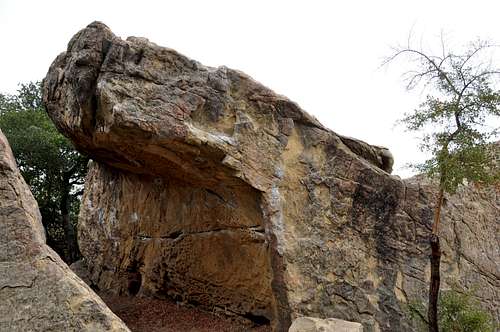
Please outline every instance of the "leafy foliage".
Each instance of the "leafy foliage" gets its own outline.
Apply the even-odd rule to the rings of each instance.
[[[441,292],[438,308],[439,324],[441,332],[491,332],[495,331],[495,324],[490,314],[486,311],[480,308],[478,303],[474,299],[472,292],[463,292],[455,288],[453,289]],[[420,302],[413,302],[408,306],[410,318],[416,323],[419,331],[427,331],[427,322],[425,316],[426,306]]]
[[[19,168],[39,205],[42,216],[42,220],[47,232],[48,242],[67,260],[73,253],[68,252],[68,235],[64,225],[63,214],[69,214],[69,219],[72,223],[76,223],[82,186],[86,172],[87,158],[78,153],[67,139],[59,133],[47,115],[42,104],[41,87],[39,82],[35,83],[31,82],[26,84],[21,84],[16,95],[6,95],[0,94],[0,127],[8,139],[16,159]]]
[[[462,54],[447,52],[443,43],[441,56],[429,55],[423,52],[409,47],[397,48],[394,55],[387,60],[387,62],[405,54],[416,68],[406,74],[407,88],[412,89],[422,84],[426,88],[432,87],[432,92],[418,108],[404,117],[400,122],[410,131],[419,131],[424,133],[421,145],[422,150],[430,153],[431,158],[422,163],[413,165],[416,169],[440,180],[441,188],[450,193],[454,193],[459,185],[465,180],[489,183],[500,180],[500,168],[494,157],[498,152],[492,142],[498,138],[500,128],[490,125],[500,114],[500,92],[494,89],[500,76],[500,71],[494,68],[488,56],[493,56],[490,51],[496,47],[489,42],[478,40],[470,44]]]

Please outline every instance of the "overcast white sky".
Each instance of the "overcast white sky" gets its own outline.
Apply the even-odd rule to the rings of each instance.
[[[394,122],[417,105],[422,95],[405,91],[400,75],[405,69],[403,62],[386,69],[379,69],[380,61],[390,53],[390,46],[405,42],[412,27],[415,35],[426,44],[444,31],[451,45],[460,46],[477,37],[500,42],[500,1],[402,1],[275,1],[269,0],[233,1],[122,1],[89,0],[81,1],[50,1],[0,0],[0,93],[14,93],[19,82],[43,79],[53,59],[66,48],[67,43],[76,32],[94,20],[103,21],[118,35],[124,38],[131,35],[145,37],[158,44],[172,48],[211,67],[223,65],[244,71],[265,85],[299,103],[301,107],[318,118],[321,122],[338,133],[365,140],[369,143],[388,147],[396,157],[395,173],[406,177],[410,172],[401,168],[405,163],[423,159],[412,134],[394,126]]]

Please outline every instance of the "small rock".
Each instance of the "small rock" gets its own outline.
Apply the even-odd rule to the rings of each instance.
[[[289,332],[363,332],[363,326],[359,323],[351,322],[333,318],[323,319],[311,317],[300,317],[295,319],[290,327]]]

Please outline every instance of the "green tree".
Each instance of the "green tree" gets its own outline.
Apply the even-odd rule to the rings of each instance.
[[[48,243],[68,262],[72,262],[77,259],[79,254],[76,242],[75,227],[88,159],[77,152],[68,140],[58,132],[46,113],[42,104],[41,87],[39,82],[35,83],[31,82],[26,84],[21,84],[17,94],[11,95],[0,94],[0,127],[8,139],[20,170],[38,203],[42,217],[42,221],[46,230]]]
[[[423,163],[414,165],[420,171],[437,180],[439,187],[434,210],[434,219],[430,238],[431,254],[431,275],[428,312],[429,331],[438,332],[438,319],[437,315],[440,279],[439,267],[441,254],[439,240],[439,224],[441,217],[444,193],[453,194],[464,181],[487,183],[499,181],[499,170],[495,160],[498,152],[492,141],[498,137],[498,127],[489,125],[497,121],[500,114],[500,93],[495,89],[500,71],[493,67],[492,44],[479,40],[469,44],[464,52],[457,54],[446,49],[445,44],[441,39],[442,50],[438,56],[411,47],[409,41],[407,46],[395,48],[394,54],[385,61],[386,65],[398,57],[405,57],[413,66],[412,70],[406,73],[407,89],[413,89],[422,85],[427,89],[431,89],[424,102],[414,111],[405,115],[401,122],[408,130],[422,132],[421,150],[428,152],[431,157]]]
[[[490,314],[480,308],[478,303],[474,299],[472,292],[459,290],[456,286],[453,289],[444,291],[439,295],[439,312],[438,319],[441,332],[491,332],[495,331],[495,324]],[[414,320],[421,331],[424,331],[428,329],[427,321],[424,313],[426,309],[424,304],[420,302],[414,302],[409,305],[410,318]]]

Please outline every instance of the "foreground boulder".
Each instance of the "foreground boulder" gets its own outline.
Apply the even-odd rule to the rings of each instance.
[[[367,331],[410,331],[412,327],[405,313],[408,300],[425,298],[428,275],[428,241],[435,191],[434,185],[415,179],[404,181],[390,174],[392,157],[389,151],[330,131],[288,99],[273,92],[239,71],[206,67],[170,49],[160,47],[143,38],[119,39],[102,23],[95,22],[76,34],[69,43],[67,52],[58,56],[51,66],[43,85],[44,101],[49,114],[61,132],[71,139],[78,149],[94,158],[87,178],[79,222],[79,245],[89,267],[91,282],[100,288],[124,294],[175,298],[179,301],[238,316],[260,324],[270,322],[276,331],[287,331],[296,316],[334,317],[362,323]],[[445,206],[444,235],[444,281],[479,286],[481,303],[490,308],[498,308],[498,203],[498,188],[465,188],[462,196]],[[460,199],[475,199],[471,204]]]
[[[129,331],[122,321],[111,312],[97,295],[71,271],[58,255],[45,244],[45,235],[37,204],[17,168],[11,150],[5,137],[0,130],[0,331]]]

